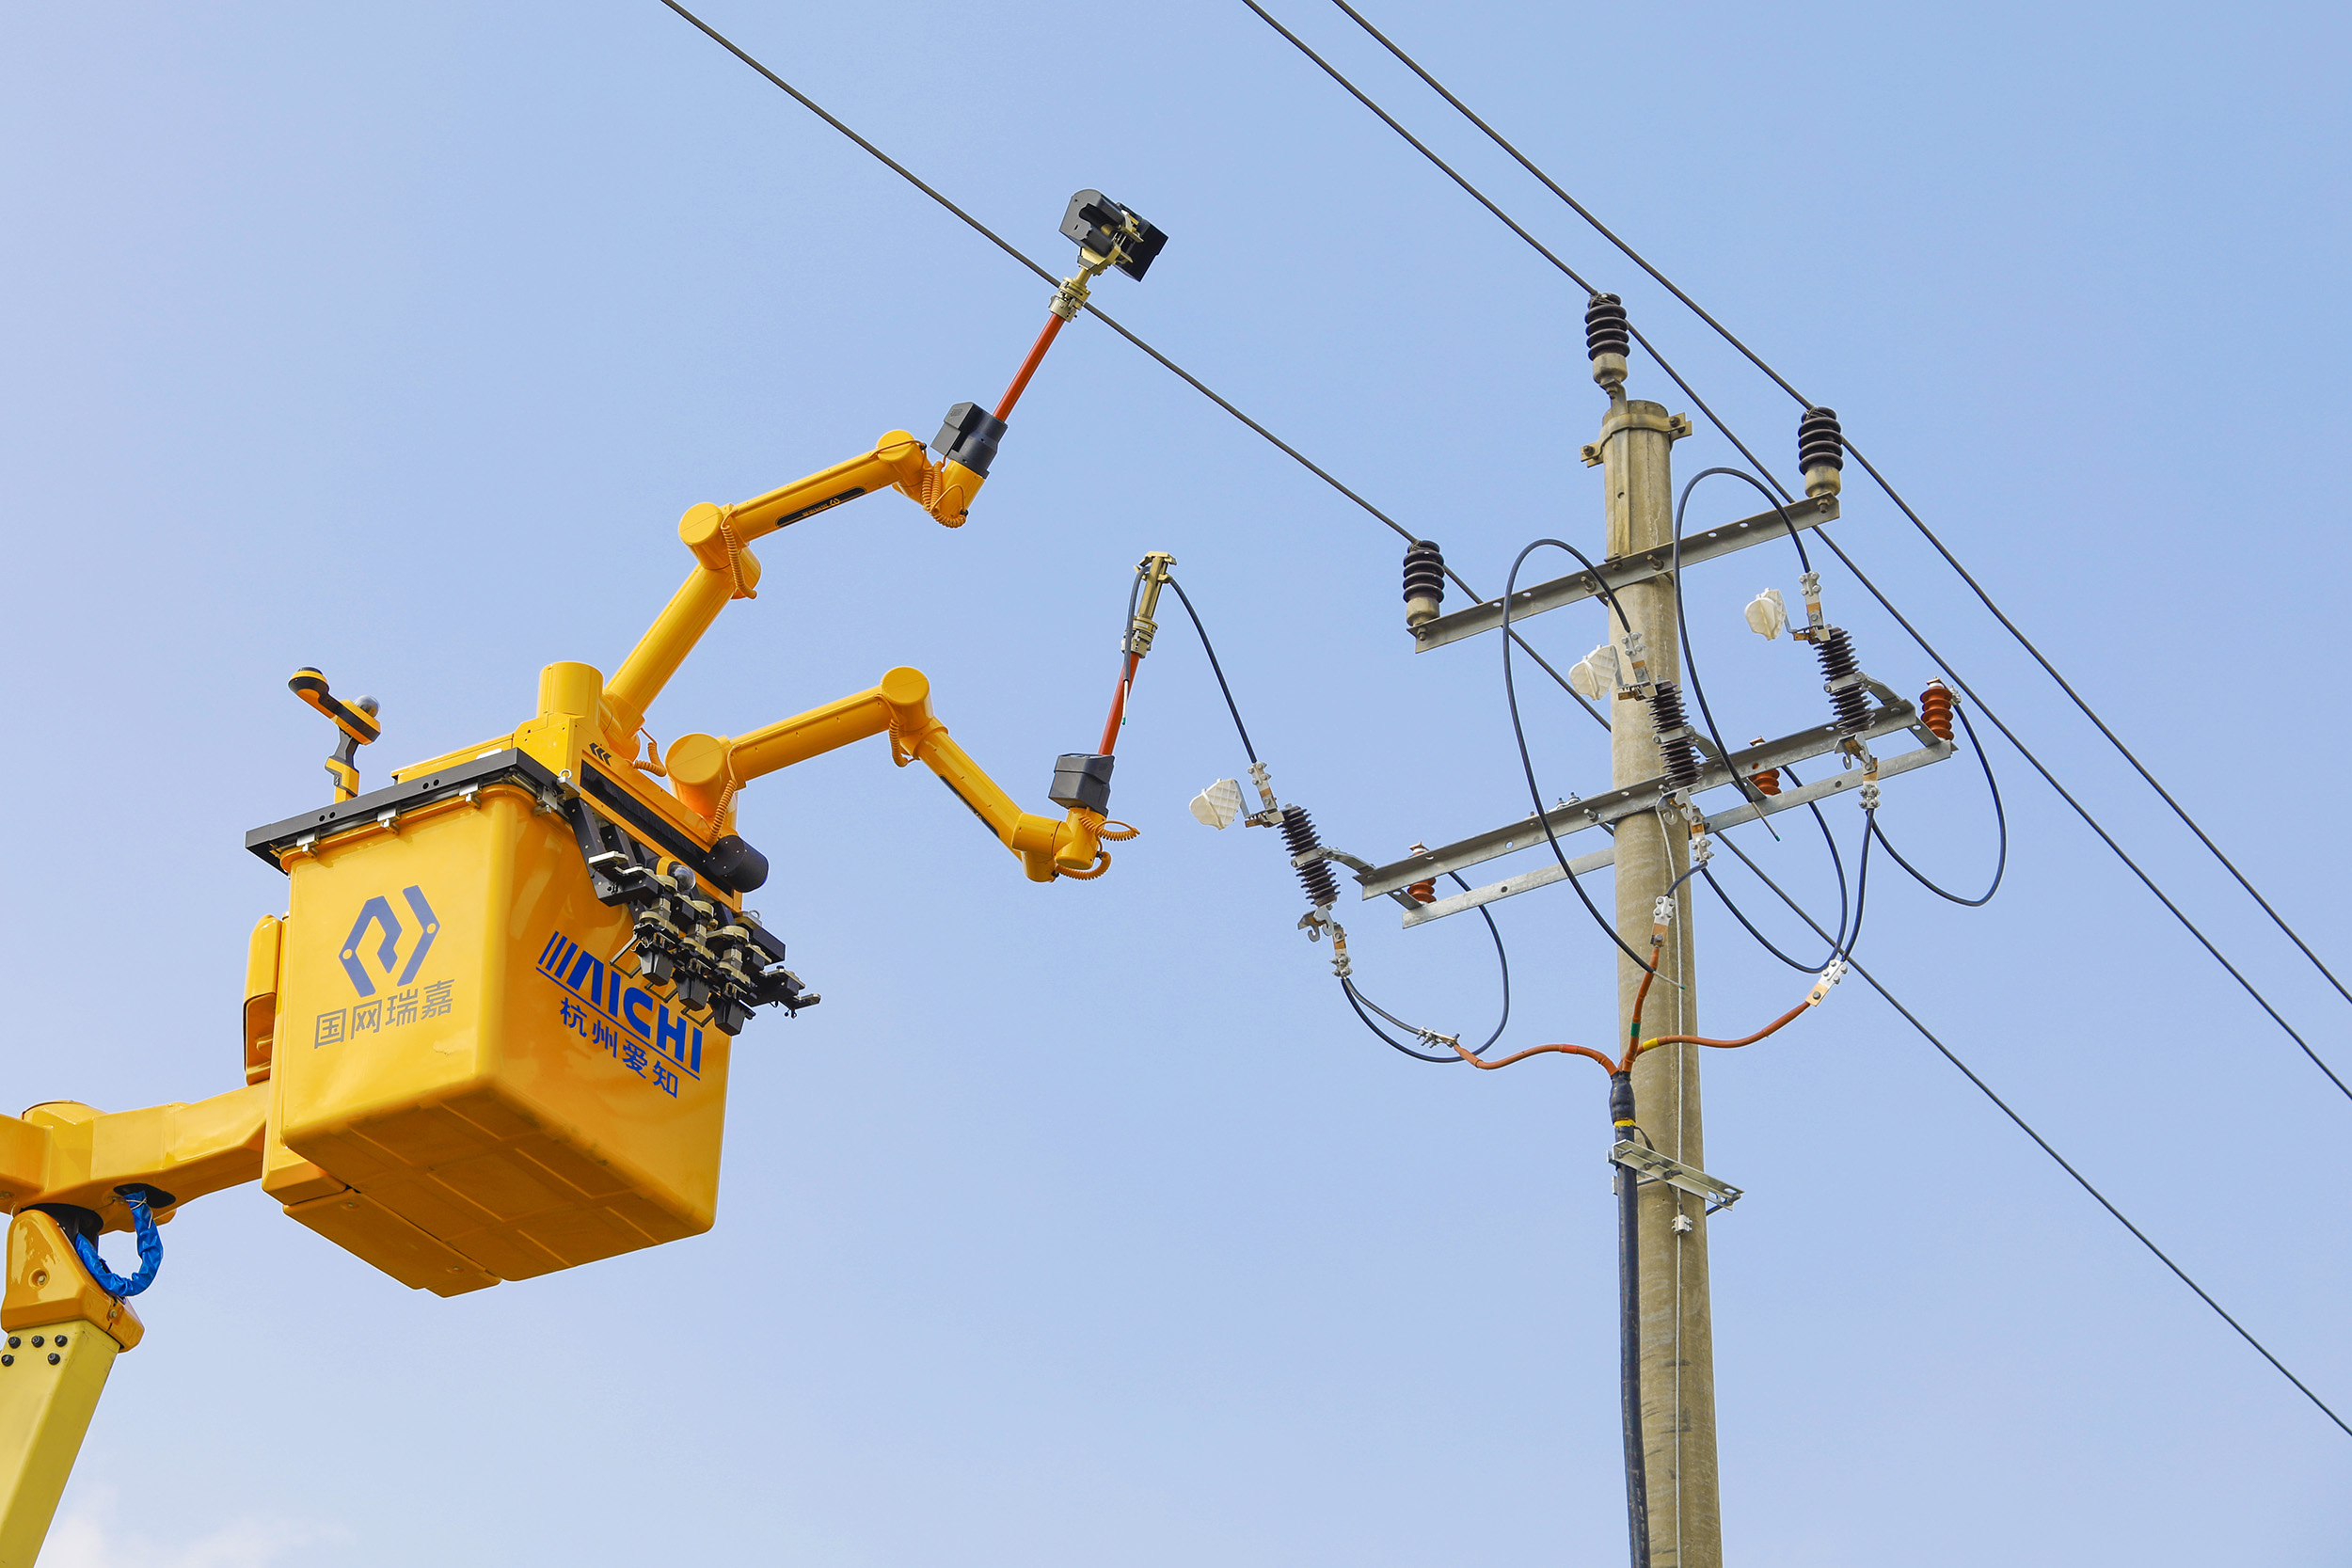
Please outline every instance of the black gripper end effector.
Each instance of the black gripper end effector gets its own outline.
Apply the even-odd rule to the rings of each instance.
[[[1009,425],[974,403],[964,402],[951,407],[930,447],[946,460],[956,462],[977,476],[986,477]]]
[[[1107,817],[1114,756],[1107,754],[1066,753],[1058,757],[1048,799],[1067,809],[1084,809]]]
[[[1081,190],[1073,196],[1060,226],[1060,233],[1098,257],[1110,256],[1114,245],[1123,245],[1124,258],[1116,263],[1116,270],[1139,282],[1167,242],[1166,234],[1133,212],[1094,190]],[[1131,223],[1136,232],[1126,232]]]

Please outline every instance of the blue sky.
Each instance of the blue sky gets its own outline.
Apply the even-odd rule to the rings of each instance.
[[[1343,1011],[1271,835],[1198,827],[1184,801],[1243,761],[1189,632],[1166,626],[1120,749],[1119,812],[1145,831],[1100,882],[1033,887],[952,801],[867,744],[758,784],[742,820],[777,866],[761,904],[825,1005],[754,1024],[737,1054],[720,1225],[700,1239],[448,1302],[406,1291],[240,1190],[184,1210],[67,1497],[52,1561],[630,1564],[660,1555],[803,1565],[1605,1563],[1621,1560],[1611,1239],[1597,1076],[1555,1058],[1475,1076],[1395,1056]],[[1000,388],[1041,318],[1046,289],[654,2],[7,10],[3,486],[18,868],[0,959],[20,1012],[8,1092],[129,1108],[233,1087],[245,932],[284,895],[239,836],[315,799],[324,730],[281,684],[303,662],[385,704],[369,775],[511,729],[554,658],[612,666],[683,574],[678,512],[762,491]],[[2321,7],[1688,8],[1645,13],[1472,3],[1372,13],[1540,163],[1823,404],[2331,963],[2347,953],[2333,685],[2344,609],[2345,27]],[[1870,995],[1852,984],[1769,1045],[1708,1061],[1708,1164],[1752,1195],[1712,1230],[1725,1543],[1749,1564],[2352,1561],[2346,1440]],[[708,20],[1052,267],[1069,192],[1101,186],[1172,236],[1147,282],[1104,284],[1105,308],[1494,586],[1529,538],[1600,539],[1579,294],[1240,7],[713,5]],[[1092,743],[1134,560],[1172,550],[1279,786],[1339,844],[1376,861],[1525,811],[1490,639],[1416,657],[1402,632],[1395,538],[1103,328],[1078,323],[1028,392],[972,524],[949,534],[891,497],[830,513],[760,546],[767,572],[654,710],[655,733],[739,731],[920,666],[959,740],[1035,806],[1056,753]],[[2009,886],[1979,913],[1876,875],[1864,960],[2322,1396],[2352,1406],[2342,1317],[2351,1109],[2017,759],[1996,749],[2013,831]],[[2346,1009],[1881,499],[1853,487],[1840,540],[2325,1055],[2352,1068]],[[1794,408],[1327,7],[1279,12],[1628,309],[1770,462],[1788,467]],[[1812,723],[1819,695],[1800,652],[1747,637],[1739,607],[1795,566],[1764,550],[1692,573],[1691,612],[1716,708],[1750,735]],[[1505,903],[1518,1045],[1610,1031],[1610,950],[1560,890]],[[1366,986],[1399,1011],[1482,1033],[1494,1003],[1483,927],[1458,920],[1406,933],[1367,910],[1351,929]],[[1988,859],[1989,814],[1964,762],[1889,784],[1887,828],[1957,883]],[[1702,899],[1701,1022],[1744,1033],[1804,989]],[[1824,588],[1874,673],[1909,690],[1937,672],[1836,567]],[[1540,690],[1527,705],[1548,790],[1599,786],[1602,737]],[[1815,844],[1794,833],[1765,863],[1810,899],[1835,896]],[[1589,608],[1530,629],[1568,660],[1600,636]],[[1730,486],[1692,502],[1694,527],[1752,510]],[[1684,475],[1728,455],[1705,434],[1676,451]],[[1686,404],[1639,360],[1635,393]]]

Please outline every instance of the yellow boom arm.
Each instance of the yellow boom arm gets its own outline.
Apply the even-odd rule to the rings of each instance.
[[[646,710],[729,601],[755,595],[760,566],[745,546],[761,536],[873,491],[896,487],[946,527],[960,527],[983,482],[982,476],[951,460],[930,461],[921,441],[904,429],[885,433],[872,451],[755,499],[731,505],[699,503],[679,519],[680,537],[696,558],[696,568],[606,686],[604,695],[612,731],[626,741],[644,721]]]
[[[1048,882],[1062,874],[1087,875],[1099,862],[1104,817],[1083,807],[1071,807],[1061,820],[1025,812],[954,741],[930,708],[929,679],[918,670],[902,667],[889,671],[878,686],[731,739],[692,733],[674,740],[665,760],[671,781],[684,804],[716,823],[735,791],[752,780],[874,735],[888,734],[897,765],[920,760],[956,793],[1022,863],[1030,879]]]
[[[58,1204],[96,1212],[101,1229],[131,1229],[133,1217],[116,1189],[132,1184],[151,1189],[156,1205],[174,1204],[262,1176],[266,1082],[199,1101],[109,1115],[81,1103],[58,1101],[34,1107],[22,1117],[0,1116],[0,1207],[15,1212],[8,1231],[5,1278],[0,1278],[0,1564],[31,1564],[37,1556],[116,1355],[139,1344],[143,1326],[127,1303],[108,1293],[86,1270],[59,1219],[28,1204]]]

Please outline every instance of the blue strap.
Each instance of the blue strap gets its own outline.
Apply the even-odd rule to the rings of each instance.
[[[72,1239],[77,1254],[96,1284],[117,1298],[138,1294],[148,1289],[156,1276],[163,1255],[158,1227],[151,1211],[149,1195],[144,1189],[133,1188],[119,1194],[133,1213],[140,1268],[128,1280],[110,1272],[101,1257],[93,1241],[75,1230]]]

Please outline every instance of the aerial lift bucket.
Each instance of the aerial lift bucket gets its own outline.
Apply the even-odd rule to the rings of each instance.
[[[633,961],[630,910],[599,903],[552,777],[525,753],[511,750],[457,769],[351,802],[304,847],[284,852],[291,899],[280,947],[265,1185],[302,1222],[406,1283],[444,1295],[546,1273],[704,1231],[714,1218],[730,1038],[655,988]]]

